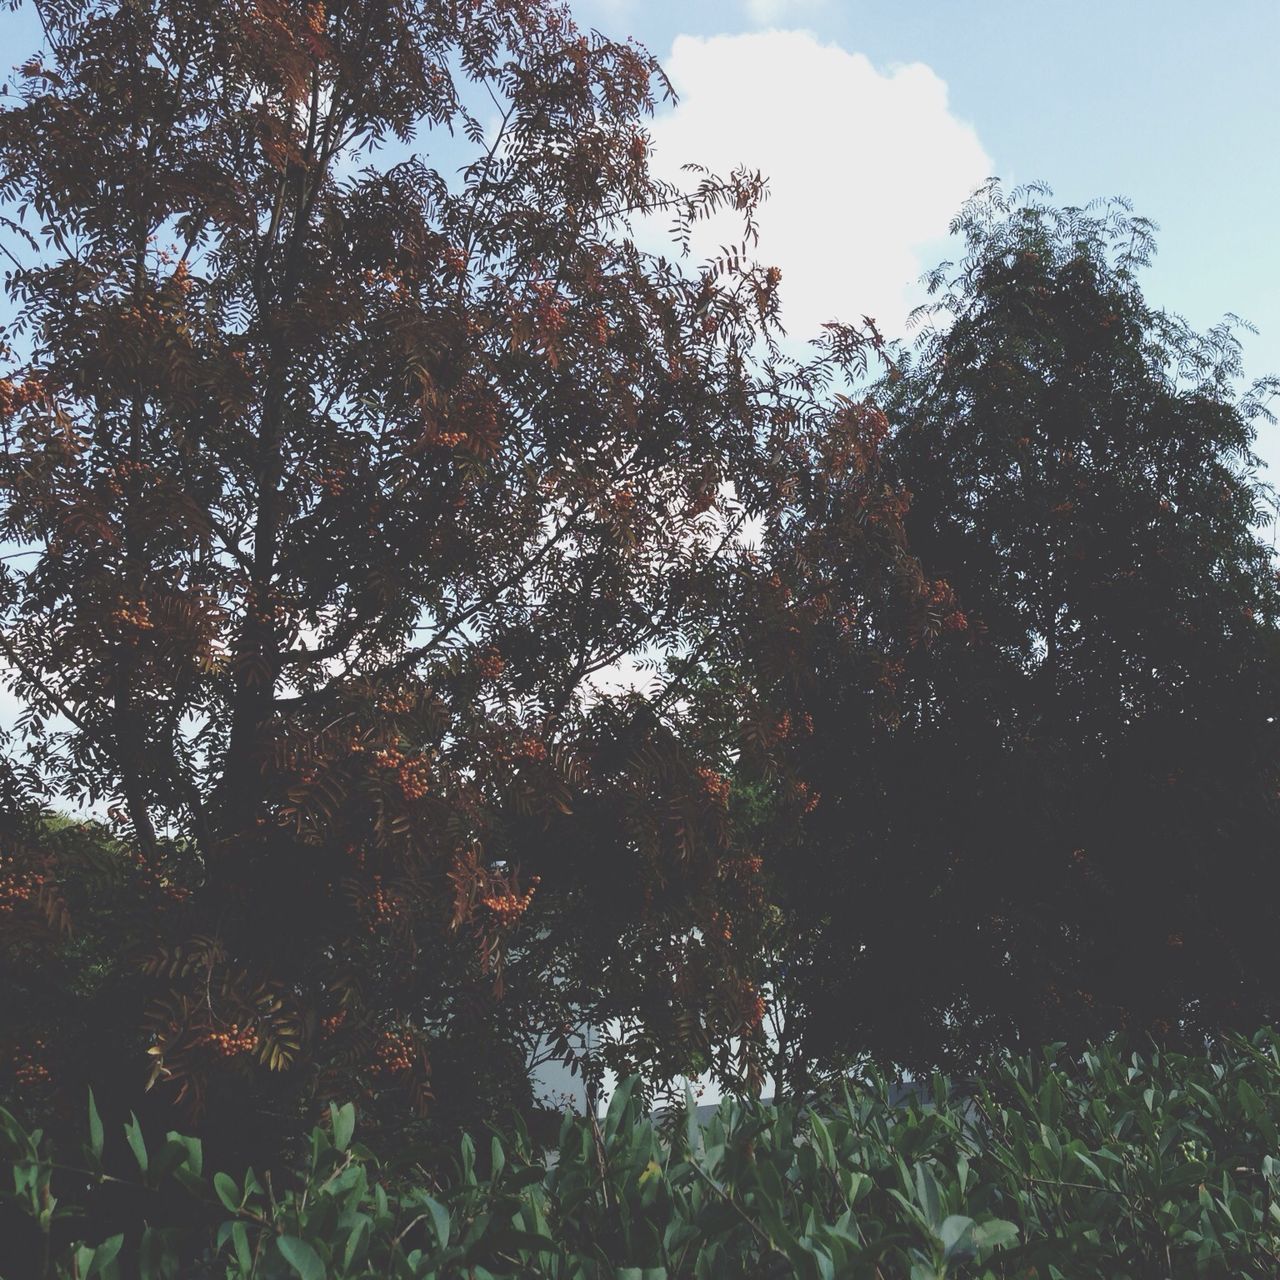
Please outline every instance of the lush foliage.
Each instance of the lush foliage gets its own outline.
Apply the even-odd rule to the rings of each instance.
[[[776,528],[821,451],[831,379],[864,368],[875,338],[837,329],[804,368],[775,352],[778,274],[753,262],[748,243],[697,270],[642,250],[631,234],[632,215],[671,217],[676,247],[705,212],[736,208],[750,242],[758,175],[692,176],[685,191],[650,176],[644,118],[667,86],[643,50],[578,31],[561,7],[539,3],[37,0],[49,46],[19,67],[0,127],[0,189],[11,307],[0,389],[1,639],[5,676],[25,705],[4,777],[15,793],[0,866],[4,984],[18,1010],[0,1065],[8,1083],[72,1095],[111,1064],[199,1112],[240,1117],[249,1098],[286,1133],[329,1097],[358,1097],[368,1117],[426,1111],[433,1093],[454,1120],[516,1098],[530,1054],[584,1019],[625,1028],[611,1063],[660,1076],[713,1065],[728,1082],[759,1078],[759,996],[754,980],[761,863],[732,834],[721,770],[732,744],[703,752],[677,723],[703,638],[772,604],[767,570],[735,536],[748,516]],[[102,956],[91,1003],[126,1043],[117,1056],[49,999],[50,974],[86,948]],[[48,809],[90,801],[113,814],[106,854],[87,833],[49,838]],[[892,520],[860,543],[871,570],[918,590]],[[636,656],[654,678],[648,694],[607,696],[592,680]],[[112,910],[95,912],[94,876],[113,882]]]
[[[908,544],[932,577],[942,639],[886,666],[867,642],[851,648],[833,618],[796,665],[792,723],[813,726],[797,746],[801,775],[823,799],[803,824],[773,824],[777,898],[786,909],[775,982],[783,1009],[784,1054],[802,1082],[807,1067],[866,1049],[897,1061],[963,1063],[993,1048],[1093,1037],[1127,1027],[1166,1041],[1275,1019],[1278,994],[1267,949],[1280,921],[1280,590],[1272,548],[1262,539],[1268,494],[1256,477],[1251,447],[1276,383],[1242,384],[1239,343],[1230,324],[1199,335],[1143,298],[1140,271],[1155,250],[1151,226],[1116,202],[1088,210],[1052,208],[1039,194],[988,189],[956,220],[966,257],[934,272],[920,340],[874,394],[885,415],[881,468],[904,503]],[[889,715],[876,713],[887,681],[894,691]],[[818,508],[790,537],[829,518]]]
[[[16,1188],[9,1201],[29,1210],[28,1232],[10,1230],[6,1244],[47,1241],[45,1275],[80,1279],[216,1275],[236,1280],[338,1277],[606,1277],[610,1280],[742,1277],[1018,1277],[1069,1278],[1273,1274],[1280,1257],[1280,1165],[1274,1158],[1280,1102],[1280,1037],[1266,1031],[1208,1054],[1122,1054],[1110,1046],[1062,1061],[1052,1051],[1003,1065],[966,1090],[941,1077],[906,1097],[874,1073],[808,1105],[725,1102],[705,1124],[690,1111],[654,1126],[631,1083],[618,1090],[602,1123],[566,1117],[556,1160],[545,1168],[525,1137],[493,1137],[482,1152],[464,1138],[454,1176],[442,1184],[386,1178],[366,1149],[353,1142],[355,1111],[334,1105],[327,1126],[314,1130],[308,1159],[289,1180],[204,1172],[200,1143],[174,1135],[149,1141],[133,1120],[124,1127],[137,1194],[105,1213],[94,1203],[116,1186],[97,1174],[115,1154],[103,1133],[119,1130],[92,1109],[82,1173],[52,1162],[34,1136],[0,1115]],[[184,1231],[169,1227],[160,1190],[173,1181],[203,1213]],[[96,1219],[89,1243],[63,1242],[76,1209]],[[130,1211],[147,1225],[120,1230]]]

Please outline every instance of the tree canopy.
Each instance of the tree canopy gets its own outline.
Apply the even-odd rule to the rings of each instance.
[[[919,341],[875,393],[888,421],[881,464],[898,492],[908,492],[907,542],[939,586],[941,643],[915,647],[897,672],[893,718],[870,716],[868,668],[826,645],[805,671],[817,692],[805,771],[824,800],[777,863],[797,942],[786,977],[804,1062],[869,1048],[920,1064],[946,1057],[968,1062],[1002,1045],[1082,1038],[1121,1028],[1184,1037],[1276,1016],[1265,946],[1276,927],[1280,593],[1272,551],[1262,540],[1269,495],[1255,475],[1252,442],[1276,383],[1241,384],[1240,347],[1230,321],[1202,335],[1145,300],[1139,274],[1154,250],[1154,228],[1118,201],[1087,209],[1054,209],[1038,190],[1008,193],[995,185],[976,196],[955,222],[966,256],[933,272]]]
[[[215,1107],[221,1089],[279,1112],[354,1089],[398,1108],[516,1088],[536,1037],[585,1017],[627,1019],[614,1064],[666,1076],[713,1062],[728,1079],[752,1079],[759,1003],[748,923],[760,906],[759,867],[730,836],[721,756],[701,755],[678,730],[682,692],[712,618],[755,598],[763,568],[736,536],[746,518],[777,526],[831,413],[825,391],[840,371],[864,368],[872,341],[842,329],[804,366],[776,350],[778,274],[751,257],[759,174],[691,175],[685,189],[652,177],[644,118],[670,89],[644,50],[578,31],[562,7],[509,0],[469,4],[40,0],[48,47],[21,65],[0,133],[0,186],[12,305],[0,402],[4,440],[0,640],[9,680],[26,706],[7,769],[27,811],[96,802],[115,822],[111,866],[38,818],[16,825],[10,905],[30,927],[6,954],[22,1008],[7,1066],[68,1089],[88,1073],[74,1019],[51,1012],[47,935],[101,926],[83,887],[103,874],[124,894],[125,934],[98,940],[130,976],[93,997],[139,1035],[156,1085],[197,1108]],[[693,220],[726,206],[741,215],[744,243],[696,269],[679,254]],[[647,661],[653,688],[611,696],[598,680],[627,658]],[[669,256],[640,248],[631,219],[659,214],[673,222]]]

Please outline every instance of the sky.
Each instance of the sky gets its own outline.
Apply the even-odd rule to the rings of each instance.
[[[829,318],[854,320],[871,313],[889,334],[901,335],[903,317],[922,296],[915,282],[922,271],[947,255],[946,226],[965,197],[990,175],[1012,184],[1046,180],[1060,204],[1121,195],[1160,227],[1158,258],[1146,277],[1147,298],[1204,329],[1232,311],[1260,329],[1245,341],[1245,369],[1251,377],[1280,372],[1280,174],[1280,0],[1225,0],[1216,6],[1177,0],[694,0],[576,0],[579,25],[640,39],[666,67],[682,100],[654,121],[658,166],[671,170],[692,159],[721,170],[743,162],[770,175],[772,195],[762,217],[761,257],[782,268],[785,322],[798,335]],[[1262,427],[1257,448],[1280,484],[1280,427]]]

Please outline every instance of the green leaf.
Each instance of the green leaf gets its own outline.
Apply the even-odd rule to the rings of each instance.
[[[964,1215],[950,1215],[942,1223],[937,1234],[944,1247],[944,1261],[951,1261],[954,1256],[967,1256],[972,1253],[974,1220]]]
[[[423,1201],[431,1217],[433,1229],[440,1249],[447,1247],[450,1237],[450,1227],[451,1221],[448,1209],[430,1196],[424,1196]]]
[[[93,1252],[92,1261],[85,1275],[89,1277],[102,1274],[109,1265],[114,1262],[121,1250],[124,1238],[123,1234],[117,1234],[100,1243]]]
[[[149,1162],[141,1127],[135,1114],[131,1112],[131,1121],[124,1126],[126,1138],[141,1171],[144,1175],[148,1172]]]
[[[340,1107],[330,1104],[334,1147],[340,1152],[346,1151],[353,1135],[355,1126],[355,1109],[352,1103],[348,1102]]]
[[[233,1179],[226,1173],[220,1171],[214,1174],[213,1183],[215,1191],[219,1199],[228,1211],[235,1213],[239,1211],[241,1204],[241,1197],[239,1189]]]
[[[89,1149],[95,1160],[100,1160],[103,1152],[104,1142],[104,1132],[101,1118],[96,1105],[96,1101],[91,1087],[88,1094],[89,1117]]]
[[[942,1220],[940,1195],[936,1180],[925,1164],[916,1164],[916,1180],[919,1205],[924,1209],[929,1226],[937,1232]]]
[[[246,1225],[242,1222],[235,1222],[231,1229],[231,1238],[237,1262],[243,1276],[247,1280],[253,1270],[253,1257],[250,1249]]]
[[[608,1105],[602,1129],[602,1135],[606,1144],[610,1143],[617,1133],[626,1114],[629,1101],[638,1083],[638,1077],[633,1075],[619,1082]]]
[[[978,1247],[983,1250],[1016,1243],[1019,1235],[1018,1227],[1013,1222],[1001,1219],[993,1219],[976,1226],[973,1231],[974,1240]]]
[[[297,1237],[289,1236],[280,1236],[277,1241],[278,1250],[303,1280],[326,1280],[326,1269],[323,1262],[312,1246]]]

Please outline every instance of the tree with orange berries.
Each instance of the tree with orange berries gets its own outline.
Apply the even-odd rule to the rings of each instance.
[[[525,0],[462,3],[266,0],[34,0],[47,40],[18,70],[0,133],[0,192],[10,305],[0,392],[0,533],[13,550],[0,568],[0,662],[26,710],[11,734],[8,768],[21,801],[2,855],[17,885],[39,864],[41,899],[13,904],[42,942],[4,927],[4,980],[14,1042],[47,1022],[49,1088],[71,1091],[108,1066],[204,1113],[291,1117],[329,1096],[458,1118],[520,1090],[528,1046],[584,1017],[626,1022],[612,1062],[664,1075],[715,1062],[729,1079],[751,1078],[758,1011],[750,922],[761,901],[755,861],[735,843],[719,759],[681,733],[684,690],[768,578],[737,537],[748,514],[776,528],[831,421],[824,394],[834,373],[867,360],[864,336],[836,330],[807,366],[784,360],[775,347],[778,278],[748,253],[762,180],[746,171],[676,187],[652,177],[644,118],[669,88],[643,49],[578,31],[562,6]],[[48,957],[93,943],[121,976],[94,989],[119,1051],[97,1057],[79,1038],[85,1007],[54,1011]],[[724,206],[741,213],[746,250],[695,268],[677,253],[691,222]],[[87,802],[108,818],[111,838],[94,852],[35,813]],[[675,224],[670,258],[640,248],[631,219],[660,213]],[[643,662],[648,687],[612,694],[602,680],[625,659]],[[82,886],[105,874],[120,905],[98,915]]]

